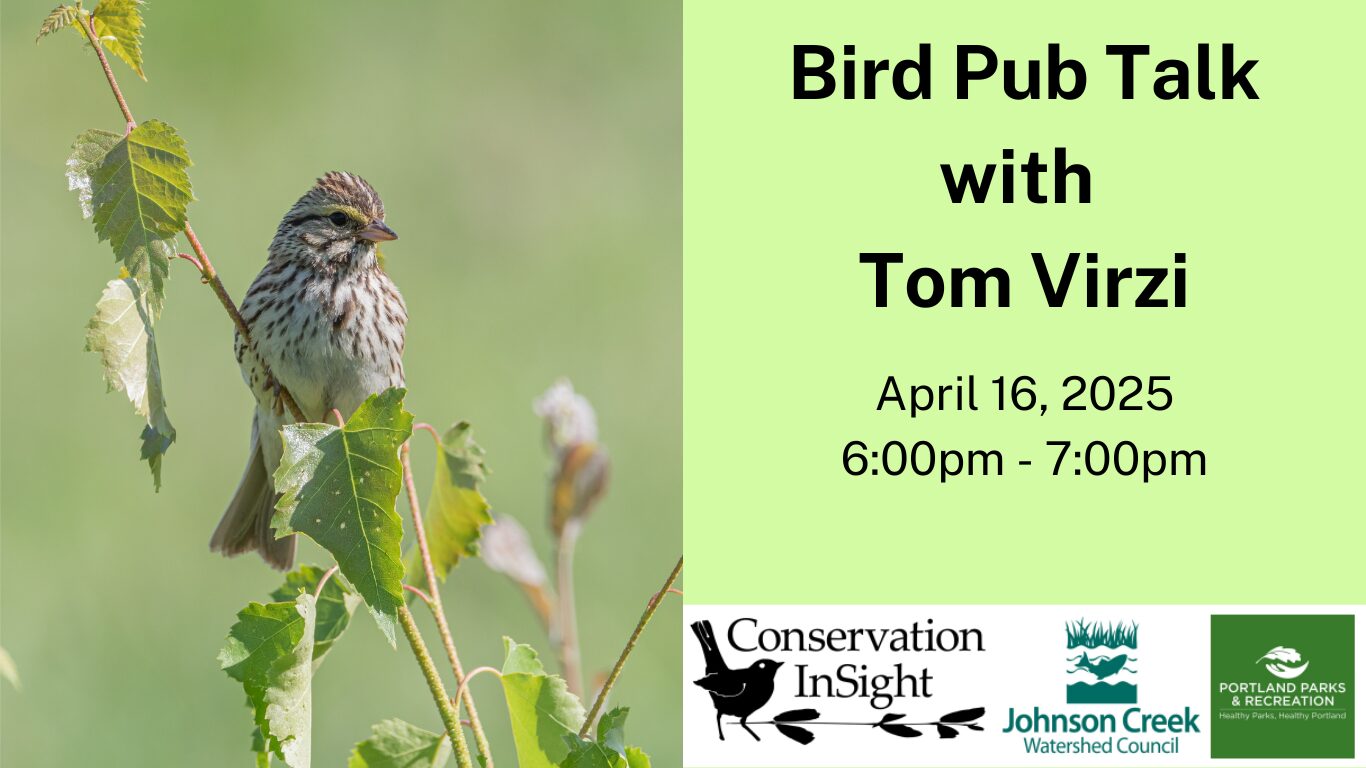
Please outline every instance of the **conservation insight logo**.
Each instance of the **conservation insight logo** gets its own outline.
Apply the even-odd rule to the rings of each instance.
[[[1089,621],[1083,618],[1064,623],[1065,652],[1061,666],[1065,697],[1058,696],[1066,701],[1065,707],[1038,706],[1010,707],[1002,733],[1019,735],[1019,748],[1026,754],[1070,755],[1167,755],[1180,753],[1181,735],[1200,732],[1200,715],[1189,706],[1149,712],[1139,704],[1139,625],[1132,621]]]
[[[937,707],[932,699],[941,692],[930,665],[935,655],[983,652],[981,629],[936,627],[932,618],[897,627],[770,626],[750,617],[740,617],[716,628],[706,618],[690,624],[705,674],[692,681],[698,687],[689,696],[690,706],[714,709],[716,728],[713,738],[725,742],[736,739],[808,745],[817,739],[850,739],[891,738],[893,743],[879,749],[912,746],[919,737],[953,739],[985,730],[978,722],[985,714],[984,707]]]
[[[1212,700],[1211,755],[1215,758],[1354,758],[1354,615],[1215,615],[1211,617],[1211,690]]]

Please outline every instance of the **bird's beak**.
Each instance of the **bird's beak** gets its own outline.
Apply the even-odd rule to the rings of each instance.
[[[359,232],[358,236],[369,241],[374,242],[390,241],[398,239],[398,235],[381,220],[375,220],[364,229]]]
[[[775,670],[780,667],[784,665],[784,662],[775,662]]]

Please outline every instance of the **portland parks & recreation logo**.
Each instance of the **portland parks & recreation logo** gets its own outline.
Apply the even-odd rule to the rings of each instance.
[[[1215,758],[1353,758],[1355,718],[1354,661],[1354,615],[1290,615],[1215,615],[1211,617],[1211,693],[1212,699],[1211,756]]]

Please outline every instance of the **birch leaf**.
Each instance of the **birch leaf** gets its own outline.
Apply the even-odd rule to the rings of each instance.
[[[366,400],[341,428],[323,423],[290,424],[283,428],[284,453],[275,477],[275,487],[281,494],[272,523],[278,537],[297,532],[307,535],[331,553],[343,574],[364,599],[390,644],[394,646],[398,608],[403,605],[402,522],[395,510],[395,499],[403,483],[397,449],[410,437],[413,417],[402,408],[405,389],[391,388]]]
[[[357,744],[353,750],[348,763],[348,768],[440,768],[448,763],[451,755],[451,745],[444,733],[434,733],[398,719],[389,719],[372,726],[372,736]]]
[[[506,655],[501,679],[506,699],[520,768],[554,768],[561,765],[571,750],[570,744],[577,743],[577,733],[586,716],[580,700],[568,691],[565,681],[560,677],[547,674],[534,649],[527,645],[518,644],[504,637]]]
[[[240,612],[218,657],[222,669],[232,678],[242,683],[265,746],[292,768],[309,768],[311,761],[311,690],[316,606],[312,595],[304,593],[291,602],[250,603]]]
[[[128,65],[141,79],[146,80],[142,65],[141,39],[144,23],[141,14],[142,0],[101,0],[95,8],[92,15],[96,33],[105,49]]]
[[[78,201],[84,218],[89,218],[93,215],[92,200],[92,174],[109,152],[122,139],[118,134],[96,129],[90,129],[78,135],[72,146],[72,153],[66,162],[67,169],[68,189],[77,192]]]
[[[112,146],[90,176],[94,228],[101,241],[109,240],[116,257],[133,277],[145,286],[149,305],[159,315],[171,259],[174,255],[173,236],[185,228],[186,208],[193,196],[187,172],[190,162],[184,142],[170,125],[150,119],[140,125]]]
[[[59,5],[47,16],[41,26],[35,42],[39,42],[44,37],[54,33],[74,23],[79,16],[79,10],[74,7],[66,5]]]
[[[125,277],[108,282],[96,308],[96,313],[87,325],[86,350],[99,353],[107,385],[124,393],[146,423],[142,436],[142,457],[149,462],[157,489],[161,484],[161,459],[175,438],[175,430],[168,418],[160,373],[152,315],[141,286],[133,278]]]
[[[494,522],[489,513],[490,506],[480,489],[487,475],[483,449],[473,440],[469,423],[459,422],[451,427],[442,438],[432,489],[424,516],[430,552],[436,574],[444,581],[449,572],[462,558],[477,556],[482,527]],[[422,576],[420,553],[415,546],[407,558],[407,569],[411,579]]]
[[[313,655],[315,671],[325,655],[349,625],[352,615],[362,599],[339,577],[335,576],[327,582],[317,600]],[[293,601],[300,594],[317,594],[317,585],[326,571],[316,566],[305,565],[286,575],[285,582],[270,595],[273,600],[279,602]]]

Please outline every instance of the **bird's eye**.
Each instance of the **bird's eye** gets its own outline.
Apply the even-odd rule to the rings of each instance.
[[[329,217],[330,222],[337,226],[343,226],[349,223],[350,219],[345,213],[338,211],[330,214]]]

